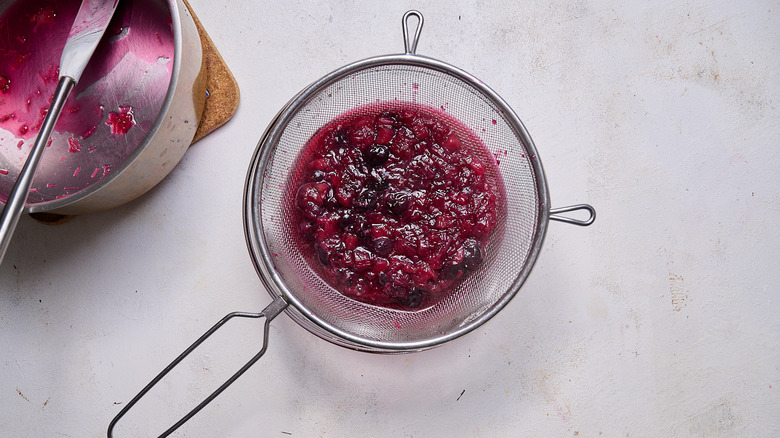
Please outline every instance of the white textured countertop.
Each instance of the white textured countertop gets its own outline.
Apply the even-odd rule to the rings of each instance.
[[[231,122],[193,146],[167,179],[141,199],[108,212],[78,217],[60,226],[45,226],[24,216],[0,270],[0,431],[8,437],[101,437],[120,408],[167,363],[230,310],[261,311],[270,301],[247,254],[242,225],[243,184],[249,161],[262,132],[285,102],[310,82],[346,63],[376,55],[402,52],[400,18],[407,9],[418,8],[427,19],[417,53],[447,61],[481,78],[512,106],[530,131],[544,164],[554,206],[588,202],[598,210],[597,222],[588,229],[552,222],[537,265],[518,296],[492,320],[469,335],[427,352],[390,356],[353,352],[314,337],[283,314],[271,323],[269,349],[259,363],[179,431],[181,437],[386,437],[597,436],[620,437],[691,436],[779,436],[780,428],[780,10],[778,2],[574,2],[290,2],[283,7],[271,2],[190,0],[193,7],[239,82],[242,100]],[[261,335],[258,322],[233,323],[116,426],[118,437],[159,434],[256,351]]]

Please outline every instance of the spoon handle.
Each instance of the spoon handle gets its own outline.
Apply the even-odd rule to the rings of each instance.
[[[25,206],[26,202],[38,164],[51,134],[70,92],[75,85],[75,81],[71,77],[63,76],[59,81],[51,104],[42,124],[41,129],[37,136],[33,147],[24,166],[21,171],[9,196],[0,218],[0,264],[1,264],[20,216]]]

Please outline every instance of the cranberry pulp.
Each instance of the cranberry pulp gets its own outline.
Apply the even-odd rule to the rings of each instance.
[[[441,111],[415,104],[388,103],[359,108],[331,120],[309,140],[301,154],[295,196],[298,227],[309,263],[327,282],[342,294],[364,303],[402,310],[418,310],[434,304],[483,263],[487,244],[498,223],[498,206],[504,190],[496,164],[479,139],[464,125]]]

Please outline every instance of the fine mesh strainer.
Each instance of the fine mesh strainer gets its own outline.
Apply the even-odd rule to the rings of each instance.
[[[415,54],[424,19],[418,11],[408,11],[402,19],[405,53],[371,58],[342,67],[312,84],[296,96],[279,112],[259,143],[251,164],[246,183],[244,207],[246,237],[254,265],[274,300],[262,313],[235,313],[228,315],[181,355],[122,410],[109,427],[109,437],[114,423],[161,378],[204,340],[232,317],[266,318],[265,343],[269,321],[283,310],[304,328],[333,343],[362,351],[393,353],[425,350],[456,338],[480,326],[506,305],[518,291],[530,272],[539,252],[550,219],[581,225],[590,225],[595,218],[594,208],[585,204],[551,210],[543,169],[532,140],[519,118],[497,94],[473,76],[448,64]],[[440,109],[472,131],[459,133],[461,137],[477,136],[491,155],[480,158],[497,162],[505,187],[499,198],[498,225],[485,250],[485,261],[445,298],[432,306],[418,311],[395,310],[366,304],[347,298],[324,281],[310,266],[300,249],[294,201],[299,156],[303,148],[315,133],[333,119],[347,112],[378,103],[400,104],[404,102]],[[227,382],[162,436],[167,435],[197,412],[264,354],[265,342],[261,351]],[[574,210],[586,210],[589,216],[585,221],[557,215]],[[418,20],[414,35],[410,37],[409,26],[413,16]]]
[[[341,345],[367,351],[388,352],[421,350],[443,343],[476,328],[499,310],[514,296],[529,273],[541,246],[549,219],[562,219],[583,225],[592,223],[594,213],[590,206],[574,206],[591,211],[588,221],[576,221],[551,215],[543,170],[532,141],[518,117],[498,95],[471,75],[445,63],[414,54],[422,25],[422,14],[410,10],[402,19],[406,54],[371,58],[348,65],[327,75],[304,90],[282,110],[259,144],[247,181],[245,208],[246,235],[256,267],[272,295],[292,305],[286,310],[298,323],[321,337]],[[317,130],[342,114],[378,102],[407,102],[440,109],[470,128],[481,140],[498,165],[504,181],[503,208],[498,217],[498,228],[485,251],[487,258],[480,269],[459,285],[452,294],[432,307],[413,312],[376,307],[347,298],[325,282],[312,270],[298,248],[293,196],[300,152]],[[418,23],[413,39],[409,38],[408,23],[413,15]]]

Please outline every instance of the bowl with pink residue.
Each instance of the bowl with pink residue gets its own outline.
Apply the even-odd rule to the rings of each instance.
[[[181,159],[195,134],[205,99],[202,69],[202,50],[197,28],[182,0],[123,0],[119,5],[110,25],[80,81],[70,95],[42,157],[25,208],[28,213],[47,212],[63,214],[82,214],[116,207],[138,197],[159,183]],[[58,80],[60,55],[81,0],[42,0],[0,1],[0,204],[5,202],[35,140]]]

